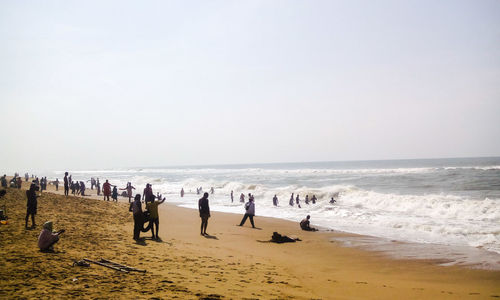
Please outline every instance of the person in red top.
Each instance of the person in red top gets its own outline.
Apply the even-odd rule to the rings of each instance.
[[[104,197],[103,201],[104,199],[105,201],[107,196],[107,201],[110,201],[111,191],[111,189],[112,185],[106,180],[107,181],[103,184],[102,188],[104,196]]]

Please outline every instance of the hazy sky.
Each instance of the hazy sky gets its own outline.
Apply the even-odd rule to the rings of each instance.
[[[0,105],[1,113],[0,170],[39,170],[233,163],[358,160],[478,156],[500,156],[500,1],[310,1],[5,1],[0,1]]]

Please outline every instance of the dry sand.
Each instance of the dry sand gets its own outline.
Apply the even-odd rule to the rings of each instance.
[[[37,228],[33,230],[25,230],[24,225],[26,198],[24,190],[8,189],[7,196],[0,200],[0,205],[7,202],[8,225],[0,225],[0,298],[127,298],[234,299],[419,299],[500,299],[500,272],[459,267],[442,267],[431,261],[401,260],[390,259],[379,253],[343,247],[330,239],[345,233],[327,232],[301,232],[297,224],[277,219],[255,217],[256,225],[262,229],[251,229],[248,223],[243,227],[236,226],[243,216],[213,212],[208,225],[209,239],[199,235],[200,220],[197,211],[164,204],[160,206],[160,243],[147,239],[139,245],[132,238],[132,217],[127,203],[113,203],[86,197],[67,197],[45,192],[38,202]],[[42,253],[37,248],[37,237],[45,220],[54,220],[54,229],[67,229],[55,249],[56,253]],[[83,258],[98,259],[103,258],[146,270],[147,273],[124,273],[96,265],[87,268],[72,266],[73,261]],[[300,237],[302,242],[281,244],[267,243],[273,231]],[[141,236],[150,237],[149,231]]]

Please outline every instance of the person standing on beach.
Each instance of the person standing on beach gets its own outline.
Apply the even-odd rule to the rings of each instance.
[[[67,196],[69,195],[69,187],[68,176],[68,172],[65,172],[65,175],[63,181],[64,179],[64,195]]]
[[[126,190],[127,192],[127,194],[129,198],[129,203],[131,202],[132,194],[133,191],[132,190],[136,188],[131,185],[131,182],[127,182],[127,184],[125,188],[121,188],[120,190]]]
[[[26,192],[27,200],[27,210],[25,220],[25,228],[28,229],[28,222],[29,216],[31,216],[32,224],[31,228],[35,228],[36,226],[35,220],[35,216],[37,212],[37,201],[38,195],[37,197],[36,191],[38,190],[38,186],[34,183],[32,183],[30,187]]]
[[[208,220],[210,216],[209,202],[208,199],[209,194],[205,192],[202,198],[199,199],[198,207],[201,220],[201,224],[200,233],[202,235],[208,235],[206,231],[208,223]]]
[[[1,185],[3,188],[7,188],[7,184],[6,175],[4,174],[5,175],[1,177]]]
[[[117,202],[118,192],[117,188],[115,185],[113,188],[112,195],[112,199],[116,202]]]
[[[181,188],[181,190],[180,194],[181,198],[184,197],[184,193],[185,193],[183,188]]]
[[[314,204],[315,204],[317,200],[316,196],[314,194],[311,199],[313,205]]]
[[[160,240],[158,235],[159,227],[159,222],[158,205],[162,204],[165,200],[165,198],[161,199],[161,195],[157,198],[161,200],[159,201],[155,201],[155,197],[153,194],[151,202],[150,202],[146,204],[147,210],[149,211],[150,215],[149,223],[151,228],[152,238],[154,240]],[[156,227],[156,236],[155,234],[154,227]]]
[[[241,192],[240,198],[240,202],[243,203],[245,202],[245,195],[242,193]]]
[[[231,199],[231,203],[233,203],[234,199],[233,192],[233,190],[231,190],[231,194],[230,195]]]
[[[294,193],[292,193],[290,199],[289,204],[290,206],[294,206]]]
[[[112,186],[107,179],[103,185],[103,192],[104,196],[103,200],[105,201],[107,197],[107,201],[110,201],[111,191],[111,186]]]
[[[239,225],[239,226],[243,226],[246,221],[247,217],[248,219],[249,217],[252,228],[255,228],[253,218],[255,214],[255,209],[254,198],[252,197],[250,197],[248,202],[245,204],[245,208],[246,212],[242,220]]]
[[[152,186],[148,183],[147,182],[145,189],[143,191],[143,200],[145,200],[145,203],[152,201],[152,197],[154,196],[152,189]]]
[[[273,198],[273,205],[276,206],[278,205],[278,199],[276,193]]]
[[[58,191],[58,189],[59,181],[57,177],[55,183],[56,191]]]
[[[308,206],[309,203],[309,197],[310,196],[306,195],[305,202]]]
[[[137,241],[140,237],[140,233],[143,227],[143,215],[141,201],[141,196],[140,194],[136,194],[135,198],[133,203],[131,203],[130,209],[133,213],[134,224],[133,239]]]
[[[96,183],[97,195],[100,195],[101,193],[101,187],[98,177]]]

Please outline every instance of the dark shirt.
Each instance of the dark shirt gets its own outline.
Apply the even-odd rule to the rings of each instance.
[[[208,198],[203,198],[199,199],[199,209],[200,215],[205,214],[205,215],[208,214],[209,216],[210,212]]]
[[[36,192],[31,190],[27,190],[26,192],[27,198],[27,207],[28,209],[36,211],[37,207],[37,197]]]

